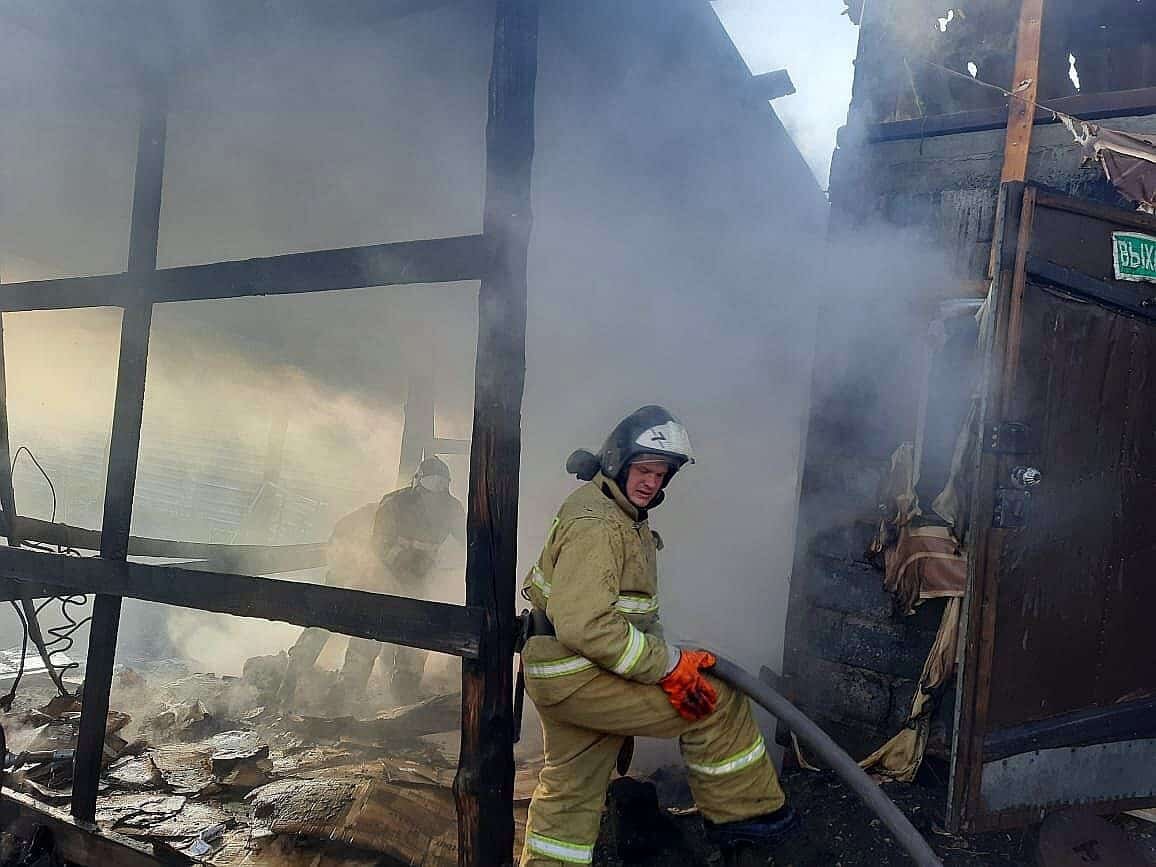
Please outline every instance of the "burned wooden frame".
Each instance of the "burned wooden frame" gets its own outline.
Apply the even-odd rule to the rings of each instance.
[[[2,358],[0,362],[0,502],[9,549],[0,551],[0,598],[30,599],[64,591],[95,594],[71,807],[78,827],[92,830],[122,597],[246,616],[263,617],[456,655],[463,659],[462,755],[454,789],[459,815],[460,864],[487,865],[509,863],[514,855],[512,663],[521,405],[525,370],[526,264],[531,222],[530,179],[533,154],[538,12],[536,0],[497,0],[486,137],[486,188],[482,234],[305,253],[168,269],[156,269],[167,116],[165,87],[154,80],[143,89],[127,270],[119,275],[36,281],[0,286],[0,312],[116,305],[124,309],[102,532],[98,534],[17,517],[13,496]],[[167,547],[161,540],[130,540],[152,308],[162,302],[462,280],[480,280],[474,411],[467,517],[466,605],[460,606],[235,574],[229,570],[262,562],[271,572],[285,564],[259,550],[241,552],[218,546]],[[100,558],[69,558],[18,548],[22,540],[55,541],[64,537],[99,548]],[[128,554],[195,556],[200,562],[175,567],[128,563]],[[288,558],[296,563],[317,560],[317,546],[295,546]]]
[[[1069,80],[1069,57],[1078,64],[1081,48],[1071,42],[1073,31],[1086,35],[1091,21],[1091,39],[1104,39],[1094,21],[1112,4],[1055,0],[1024,0],[963,18],[941,18],[938,31],[912,19],[906,8],[898,10],[890,0],[883,0],[863,19],[859,66],[870,71],[869,86],[855,96],[863,123],[855,135],[870,143],[916,139],[1002,129],[1033,114],[1035,124],[1059,122],[1057,111],[1089,121],[1156,113],[1156,82],[1141,72],[1141,64],[1117,60],[1109,74],[1087,76],[1082,89]],[[1000,88],[1018,88],[1011,110],[997,92],[969,82],[961,64],[969,57],[978,62],[978,78]],[[1153,34],[1137,27],[1142,42],[1151,50]],[[1014,70],[1010,62],[1014,43],[1021,63]],[[985,70],[985,55],[996,65]],[[1113,9],[1113,15],[1129,15],[1127,10]],[[1128,40],[1118,35],[1113,37],[1121,45]],[[1004,35],[1009,39],[1006,47],[999,42]]]

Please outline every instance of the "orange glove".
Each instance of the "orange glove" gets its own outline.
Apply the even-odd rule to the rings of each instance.
[[[714,711],[717,703],[717,692],[701,673],[702,670],[714,667],[716,660],[711,653],[704,651],[682,650],[679,661],[675,668],[658,683],[667,694],[669,701],[683,718],[692,721],[700,720]]]

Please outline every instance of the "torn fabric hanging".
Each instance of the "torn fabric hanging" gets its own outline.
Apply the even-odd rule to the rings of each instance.
[[[1151,213],[1156,213],[1156,136],[1143,136],[1111,130],[1065,115],[1058,115],[1083,150],[1085,163],[1099,161],[1103,167],[1107,178],[1122,195],[1137,203],[1139,209]]]

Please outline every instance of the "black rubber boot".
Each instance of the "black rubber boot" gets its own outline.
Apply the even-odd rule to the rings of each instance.
[[[785,805],[777,811],[745,820],[726,823],[704,822],[709,839],[722,850],[725,856],[729,851],[753,848],[763,850],[771,849],[798,831],[802,825],[799,814],[789,805]]]

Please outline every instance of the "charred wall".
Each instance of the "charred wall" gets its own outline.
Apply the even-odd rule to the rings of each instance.
[[[864,10],[852,108],[834,158],[830,188],[832,243],[837,251],[855,237],[901,234],[937,264],[914,275],[908,284],[858,287],[853,296],[870,299],[869,305],[834,306],[825,312],[816,356],[783,672],[797,701],[860,757],[897,732],[910,706],[915,679],[934,638],[942,605],[925,605],[914,617],[899,617],[882,587],[882,574],[865,561],[865,552],[879,519],[875,496],[894,448],[915,438],[921,388],[928,375],[927,330],[940,301],[985,293],[1006,132],[1001,126],[951,134],[895,136],[896,125],[906,119],[984,110],[1006,105],[1005,97],[958,79],[944,84],[922,59],[958,66],[970,57],[980,57],[979,75],[1006,86],[1010,79],[1010,22],[976,2],[967,8],[988,18],[985,31],[976,30],[976,14],[967,19],[973,41],[969,49],[950,42],[934,21],[945,13],[920,0],[876,0]],[[1057,55],[1068,63],[1069,46],[1079,43],[1086,91],[1156,84],[1147,60],[1124,69],[1122,58],[1147,58],[1147,37],[1132,32],[1115,39],[1087,37],[1088,8],[1077,23],[1060,3],[1045,30],[1041,98],[1072,96],[1064,65],[1062,82]],[[1034,128],[1028,179],[1079,197],[1130,209],[1096,165],[1085,166],[1069,131],[1049,119]],[[1156,115],[1132,115],[1102,121],[1115,130],[1152,133]],[[960,385],[961,369],[933,374],[931,394]],[[1119,15],[1104,25],[1124,34]]]

